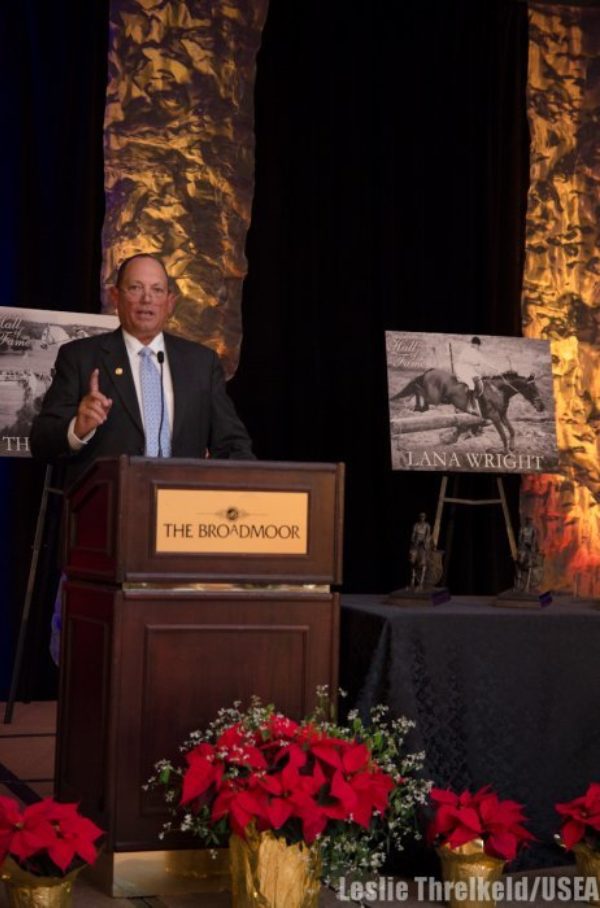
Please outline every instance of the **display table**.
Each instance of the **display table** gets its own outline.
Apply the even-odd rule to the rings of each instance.
[[[540,610],[500,609],[481,599],[455,599],[441,606],[397,608],[378,596],[345,596],[342,600],[340,685],[349,693],[344,703],[365,713],[378,702],[388,703],[393,715],[405,715],[418,723],[410,741],[411,749],[426,750],[426,771],[436,784],[458,790],[490,784],[501,796],[525,803],[532,830],[541,841],[523,853],[520,866],[541,866],[565,862],[565,855],[553,842],[559,819],[552,806],[584,792],[590,781],[600,781],[600,723],[597,702],[600,685],[600,611],[581,604],[555,604]]]

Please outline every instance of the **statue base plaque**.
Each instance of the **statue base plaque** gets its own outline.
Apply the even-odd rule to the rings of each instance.
[[[451,596],[448,589],[444,587],[425,588],[421,590],[408,587],[403,589],[396,590],[389,594],[385,600],[385,604],[403,607],[427,607],[440,605],[450,600]]]
[[[511,589],[501,593],[491,602],[495,607],[506,608],[529,609],[538,609],[546,607],[552,603],[553,599],[551,591],[539,592],[528,592]]]

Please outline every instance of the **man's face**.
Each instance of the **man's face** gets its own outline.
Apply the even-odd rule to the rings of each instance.
[[[169,292],[167,278],[162,266],[156,261],[150,258],[140,257],[129,263],[124,272],[119,286],[111,288],[111,293],[122,327],[144,344],[150,343],[154,337],[162,331],[173,310],[175,302],[175,295]]]

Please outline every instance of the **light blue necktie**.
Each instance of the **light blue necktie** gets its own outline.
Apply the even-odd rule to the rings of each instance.
[[[159,443],[159,432],[161,421],[161,376],[158,368],[154,365],[153,360],[154,353],[148,346],[138,352],[141,358],[140,367],[140,378],[146,443],[145,448],[145,456],[158,457],[156,456],[169,457],[171,452],[171,441],[168,408],[163,395],[162,416],[162,428],[160,432],[160,447]]]

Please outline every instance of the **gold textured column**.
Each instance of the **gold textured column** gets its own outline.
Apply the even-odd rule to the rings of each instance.
[[[242,282],[246,272],[244,245],[250,219],[254,170],[253,94],[256,56],[269,0],[110,0],[109,67],[104,131],[106,212],[103,233],[103,290],[114,281],[117,265],[134,252],[158,253],[177,282],[179,302],[169,328],[174,332],[209,345],[221,355],[228,376],[236,370],[241,339],[240,305]],[[111,308],[105,293],[105,308]]]
[[[530,3],[528,112],[531,135],[531,174],[527,218],[527,244],[522,306],[524,335],[552,340],[558,437],[563,475],[530,477],[523,481],[522,512],[534,519],[545,555],[545,587],[591,596],[600,595],[600,461],[600,157],[600,74],[597,63],[600,52],[600,9],[569,7]]]

